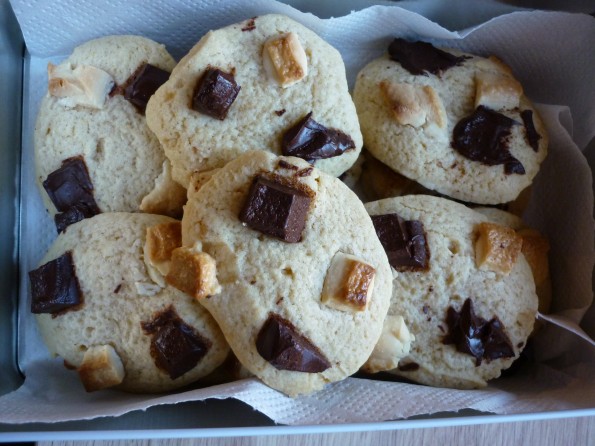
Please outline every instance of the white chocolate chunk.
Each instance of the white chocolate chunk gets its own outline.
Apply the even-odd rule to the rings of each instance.
[[[203,252],[197,252],[191,248],[181,247],[173,250],[171,258],[171,265],[168,274],[164,277],[167,283],[182,291],[198,300],[207,297],[221,293],[221,288],[216,277],[216,262],[211,256]]]
[[[475,107],[482,105],[494,110],[504,110],[517,108],[523,91],[521,84],[511,76],[499,73],[483,72],[478,72],[475,76],[475,85],[476,89],[475,96]]]
[[[447,121],[446,113],[443,103],[436,91],[430,86],[414,85],[403,83],[397,83],[384,80],[380,82],[379,86],[396,122],[402,125],[410,125],[414,127],[420,127],[427,124],[432,124],[437,126],[442,129],[446,127]]]
[[[165,223],[153,226],[147,228],[145,243],[143,248],[144,260],[149,275],[153,281],[161,287],[165,287],[165,277],[170,269],[172,251],[182,245],[181,234],[181,222],[175,222]]]
[[[48,90],[50,95],[59,98],[58,102],[66,107],[71,108],[78,106],[88,107],[96,109],[102,109],[107,98],[114,85],[114,80],[107,72],[92,66],[81,65],[75,66],[69,63],[62,64],[57,66],[50,63],[48,65]]]
[[[111,345],[98,345],[90,348],[85,352],[81,366],[78,369],[79,376],[86,390],[90,392],[115,386],[123,382],[125,374],[125,370],[121,359],[115,350]]]
[[[307,59],[306,53],[299,40],[297,34],[291,32],[270,38],[265,42],[263,50],[263,65],[268,77],[281,85],[281,87],[286,88],[300,81],[307,76],[308,72]]]
[[[343,311],[364,311],[367,307],[373,292],[375,273],[375,269],[370,265],[352,255],[346,254],[341,252],[337,252],[332,259],[325,278],[321,297],[321,301],[328,306]]]
[[[522,248],[523,240],[513,229],[492,223],[484,222],[479,224],[477,228],[478,236],[475,245],[475,259],[477,267],[481,270],[488,270],[507,275],[511,272],[517,260]]]
[[[364,368],[368,373],[375,373],[390,370],[397,368],[399,361],[409,353],[411,345],[415,338],[409,331],[402,316],[388,315],[385,319],[381,335],[373,351]]]

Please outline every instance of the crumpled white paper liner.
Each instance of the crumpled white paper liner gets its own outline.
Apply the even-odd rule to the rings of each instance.
[[[316,424],[379,421],[467,408],[503,414],[595,407],[595,349],[573,334],[593,298],[591,285],[594,257],[592,172],[580,151],[595,134],[595,89],[591,88],[595,72],[595,59],[588,57],[595,34],[591,17],[564,13],[517,13],[497,18],[464,33],[451,32],[413,12],[396,7],[377,6],[342,17],[324,20],[270,0],[217,2],[181,0],[167,2],[115,1],[100,5],[90,0],[66,0],[57,5],[51,0],[12,1],[31,55],[24,108],[21,272],[19,362],[28,377],[20,389],[0,398],[0,422],[11,423],[68,421],[120,414],[157,405],[211,398],[238,398],[281,424]],[[542,328],[535,340],[536,355],[542,362],[527,372],[496,380],[483,390],[461,391],[398,383],[349,378],[312,395],[291,399],[253,379],[169,395],[133,395],[110,390],[87,394],[72,372],[65,370],[60,359],[49,359],[29,310],[27,271],[34,269],[55,236],[53,225],[45,212],[34,183],[32,134],[38,104],[46,89],[45,64],[50,60],[58,60],[87,39],[108,34],[141,34],[167,44],[169,50],[179,58],[208,30],[268,12],[280,12],[306,24],[342,52],[351,86],[357,72],[368,62],[383,53],[393,36],[421,37],[439,44],[482,54],[496,54],[510,64],[531,98],[538,102],[565,106],[539,106],[550,133],[550,152],[534,185],[532,204],[527,211],[526,221],[548,235],[552,244],[551,263],[556,315],[549,317],[566,325],[565,330],[552,325]],[[474,2],[452,1],[460,8]],[[588,332],[593,320],[583,326]]]

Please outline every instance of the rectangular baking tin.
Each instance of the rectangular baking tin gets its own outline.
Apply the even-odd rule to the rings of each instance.
[[[301,426],[277,426],[268,417],[255,411],[240,401],[228,399],[181,403],[171,406],[157,406],[144,411],[135,411],[119,417],[106,417],[90,420],[56,423],[36,423],[13,425],[0,423],[0,442],[26,441],[140,439],[218,437],[330,433],[392,430],[554,419],[595,415],[595,408],[576,410],[510,415],[493,415],[467,410],[456,413],[442,413],[389,422]],[[24,377],[19,371],[17,357],[17,303],[19,276],[20,178],[21,137],[23,88],[28,56],[16,18],[7,0],[0,0],[0,137],[0,337],[3,341],[0,347],[0,396],[13,391],[23,383]],[[317,13],[315,5],[303,8],[305,2],[295,1],[301,8]]]

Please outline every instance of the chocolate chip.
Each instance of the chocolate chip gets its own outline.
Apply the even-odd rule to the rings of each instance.
[[[417,41],[411,42],[396,37],[389,46],[388,50],[390,58],[395,61],[400,63],[407,71],[414,75],[420,75],[429,73],[439,75],[443,72],[452,67],[461,65],[465,60],[470,58],[470,56],[456,56],[450,53],[440,50],[429,43]]]
[[[167,373],[172,380],[177,378],[194,368],[207,353],[212,344],[209,340],[203,337],[179,317],[174,308],[171,306],[154,316],[152,321],[146,322],[141,322],[141,326],[145,333],[152,336],[150,350],[151,355],[157,367]]]
[[[296,328],[287,320],[276,314],[271,314],[262,327],[257,336],[256,343],[256,347],[259,354],[276,368],[280,370],[286,370],[310,373],[320,373],[332,366],[330,363],[315,345],[305,337],[297,332]]]
[[[236,83],[233,74],[227,73],[215,68],[208,68],[200,78],[194,91],[191,108],[194,110],[220,120],[225,119],[231,106],[235,100],[241,88]]]
[[[355,149],[355,144],[349,136],[337,130],[327,128],[312,119],[312,112],[310,112],[290,129],[285,132],[282,139],[282,154],[289,156],[294,156],[302,158],[309,162],[318,159],[324,159],[342,155],[346,151]]]
[[[286,111],[286,109],[282,109],[280,110],[276,110],[274,113],[278,116],[282,116]]]
[[[535,128],[533,118],[533,114],[532,110],[523,110],[520,114],[524,124],[526,137],[529,144],[536,153],[539,148],[539,140],[541,137]]]
[[[505,174],[524,174],[525,170],[522,164],[510,154],[508,147],[508,140],[512,126],[517,123],[511,118],[480,105],[472,114],[460,120],[454,128],[452,145],[454,149],[470,160],[477,161],[487,165],[493,165],[504,164]]]
[[[60,168],[49,174],[43,185],[49,197],[59,211],[65,215],[56,214],[55,221],[58,231],[61,232],[69,225],[85,218],[91,217],[101,212],[96,203],[93,194],[93,185],[89,176],[86,165],[82,157],[72,157],[63,161]]]
[[[125,82],[124,97],[140,110],[144,114],[147,103],[156,90],[169,79],[170,73],[150,64],[144,64]]]
[[[36,314],[43,313],[50,313],[55,314],[68,309],[72,309],[82,303],[82,294],[76,273],[71,251],[68,251],[61,256],[41,266],[35,270],[29,272],[32,298],[31,305],[31,312]]]
[[[296,243],[301,240],[309,209],[311,197],[301,190],[266,178],[258,175],[253,182],[247,199],[239,216],[240,220],[245,223],[251,228],[289,243]]]
[[[492,318],[489,322],[474,313],[472,302],[470,298],[466,299],[460,312],[457,312],[453,307],[449,307],[447,311],[446,322],[448,326],[448,334],[443,337],[443,344],[455,344],[457,351],[468,354],[474,357],[476,366],[480,366],[483,358],[489,362],[494,359],[513,357],[515,356],[514,350],[501,322],[497,317]]]
[[[300,169],[296,174],[296,176],[301,177],[306,177],[310,175],[313,171],[313,167],[306,167],[308,168]]]
[[[278,165],[279,168],[282,168],[292,170],[296,170],[296,171],[300,168],[283,160],[279,160],[277,165]]]
[[[251,31],[255,29],[256,27],[255,23],[255,19],[258,17],[256,16],[254,17],[253,17],[247,21],[247,25],[241,29],[242,32]]]
[[[413,362],[409,362],[402,364],[399,361],[398,367],[397,367],[399,371],[405,372],[409,372],[418,370],[420,367],[418,363]]]
[[[416,220],[406,221],[396,214],[386,214],[384,215],[376,215],[371,217],[378,237],[387,255],[390,265],[394,267],[397,271],[422,271],[428,269],[430,255],[422,222]]]

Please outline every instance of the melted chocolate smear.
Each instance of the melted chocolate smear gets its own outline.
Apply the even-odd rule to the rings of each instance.
[[[448,334],[442,338],[444,344],[455,344],[457,351],[471,355],[476,359],[475,365],[480,366],[483,359],[489,362],[496,359],[514,357],[515,355],[514,350],[501,322],[496,316],[489,321],[487,321],[474,313],[472,302],[470,298],[466,299],[460,312],[458,312],[452,307],[448,307],[446,321],[448,328]]]
[[[93,186],[83,157],[72,157],[63,161],[60,168],[49,174],[43,185],[49,197],[60,213],[55,216],[55,221],[58,232],[62,232],[67,226],[83,219],[91,217],[101,212],[96,203],[93,194]]]
[[[252,184],[248,198],[239,216],[240,220],[251,228],[289,243],[297,243],[301,240],[309,210],[311,198],[302,191],[268,179],[258,175]]]
[[[235,81],[233,74],[224,72],[218,69],[208,68],[200,78],[194,91],[191,108],[194,110],[220,120],[225,119],[231,106],[235,100],[241,88]]]
[[[165,372],[174,380],[194,368],[207,353],[212,344],[209,340],[203,337],[179,317],[172,306],[155,315],[152,321],[146,322],[141,322],[141,326],[145,333],[152,336],[150,352],[157,367]]]
[[[430,254],[422,222],[416,220],[406,221],[396,214],[386,214],[384,215],[376,215],[371,217],[374,226],[378,237],[387,255],[390,265],[398,271],[423,271],[428,269]]]
[[[479,106],[472,114],[460,120],[456,125],[453,131],[453,138],[452,147],[468,159],[488,165],[504,164],[505,174],[525,174],[524,166],[510,154],[508,147],[508,139],[512,126],[516,124],[514,120],[483,106]]]
[[[32,298],[31,305],[31,312],[36,314],[43,313],[48,313],[55,314],[65,310],[70,309],[82,303],[82,294],[76,273],[71,251],[68,251],[61,256],[41,266],[35,270],[29,272],[29,276],[31,287]]]
[[[520,114],[524,124],[526,136],[528,142],[535,152],[537,152],[539,148],[539,141],[541,136],[536,130],[534,124],[533,118],[533,114],[532,110],[523,110]]]
[[[355,149],[355,144],[350,136],[337,130],[327,128],[312,119],[312,112],[310,112],[295,125],[285,132],[282,141],[282,154],[288,156],[294,156],[302,158],[309,162],[319,159],[324,159],[342,155],[346,151]]]
[[[287,320],[275,314],[271,314],[259,332],[256,341],[256,347],[259,354],[272,365],[277,369],[310,373],[319,373],[331,367],[330,363],[316,346],[304,336],[298,333],[295,327]]]
[[[139,111],[144,114],[148,101],[158,88],[162,85],[169,79],[170,73],[155,66],[150,64],[145,64],[138,69],[125,83],[124,98],[136,106]]]
[[[471,56],[457,56],[441,50],[428,43],[419,41],[411,42],[396,37],[389,46],[388,50],[390,58],[395,61],[400,63],[407,71],[414,75],[427,75],[427,73],[438,75],[452,67],[460,65]]]

